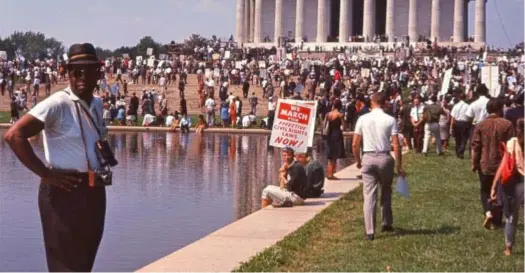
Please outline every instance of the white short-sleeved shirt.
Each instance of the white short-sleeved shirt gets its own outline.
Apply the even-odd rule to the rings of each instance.
[[[480,96],[477,100],[470,104],[466,112],[466,114],[468,117],[473,119],[473,124],[477,124],[484,120],[488,115],[488,113],[486,107],[489,100],[488,98],[484,96]]]
[[[422,119],[423,119],[424,110],[424,106],[423,104],[419,104],[419,106],[413,106],[410,112],[410,117],[414,119],[416,122]]]
[[[86,159],[86,151],[83,141],[78,116],[75,105],[75,101],[81,103],[79,110],[81,115],[87,149],[87,155],[92,170],[101,167],[95,151],[95,144],[100,138],[94,126],[98,127],[104,137],[107,132],[107,130],[102,119],[103,103],[100,98],[94,97],[90,106],[80,99],[72,92],[70,88],[67,88],[62,91],[57,92],[41,102],[29,111],[28,113],[44,123],[43,138],[45,158],[49,166],[53,168],[65,170],[75,170],[79,172],[88,172],[88,165]],[[97,124],[93,124],[83,109],[88,110]]]
[[[466,102],[462,101],[460,101],[452,108],[451,115],[456,121],[468,121],[469,119],[469,117],[467,115],[467,111],[469,107],[469,106]]]
[[[360,117],[357,122],[354,133],[362,136],[363,140],[363,152],[390,152],[392,147],[391,144],[391,137],[397,135],[398,131],[395,118],[387,114],[381,109],[372,109],[372,111]]]

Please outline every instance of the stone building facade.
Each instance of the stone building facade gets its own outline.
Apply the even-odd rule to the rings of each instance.
[[[360,36],[366,41],[371,41],[375,35],[382,35],[387,37],[389,42],[407,37],[414,43],[421,35],[433,41],[444,42],[463,42],[467,41],[468,17],[468,1],[475,1],[475,24],[474,43],[485,43],[486,29],[485,23],[486,11],[486,0],[237,0],[236,9],[236,41],[243,44],[250,43],[255,45],[265,43],[277,43],[280,37],[286,37],[300,41],[320,43],[334,42],[343,43],[350,42],[349,37]]]

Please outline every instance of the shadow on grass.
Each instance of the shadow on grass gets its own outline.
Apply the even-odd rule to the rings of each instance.
[[[308,200],[301,206],[318,206],[326,204],[326,202],[322,201],[307,201],[310,200],[312,199],[306,199]]]
[[[341,192],[330,192],[328,193],[324,193],[318,198],[333,198],[341,196],[347,193]],[[310,200],[315,198],[310,198],[312,199],[307,199]]]
[[[414,230],[399,228],[395,228],[395,232],[392,236],[399,236],[422,235],[447,235],[457,233],[460,229],[459,227],[453,226],[444,225],[438,229],[418,229]]]

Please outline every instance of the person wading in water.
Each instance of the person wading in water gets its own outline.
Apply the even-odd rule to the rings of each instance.
[[[99,148],[100,143],[109,149],[104,138],[107,131],[102,119],[103,103],[101,99],[92,95],[100,75],[100,63],[93,44],[73,44],[69,50],[67,67],[70,85],[65,89],[57,92],[38,104],[26,115],[6,132],[4,138],[21,162],[41,179],[38,199],[43,231],[47,262],[49,271],[91,271],[102,236],[104,227],[106,204],[105,186],[111,184],[110,180],[104,180],[101,175],[105,166],[107,151]],[[37,135],[43,130],[46,165],[36,155],[27,139]],[[105,169],[106,173],[111,180],[111,173]],[[108,163],[112,166],[117,163]]]

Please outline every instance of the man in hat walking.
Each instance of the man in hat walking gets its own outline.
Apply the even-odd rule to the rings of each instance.
[[[96,153],[95,146],[97,141],[105,137],[107,130],[102,120],[103,103],[101,99],[93,97],[93,92],[99,78],[101,66],[93,45],[86,43],[72,45],[69,51],[67,68],[70,82],[69,87],[57,92],[38,104],[18,122],[13,125],[3,136],[21,162],[30,170],[41,178],[39,193],[39,205],[48,267],[49,271],[91,271],[102,236],[104,227],[106,204],[105,187],[91,185],[90,172],[99,169],[102,165]],[[43,130],[46,163],[42,162],[35,154],[28,140],[39,133]]]

